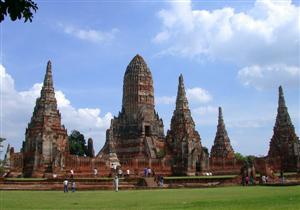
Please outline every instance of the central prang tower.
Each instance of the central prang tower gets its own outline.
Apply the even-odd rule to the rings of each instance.
[[[152,159],[156,159],[164,154],[164,135],[163,122],[155,110],[154,99],[154,92],[152,76],[151,72],[144,60],[140,55],[136,55],[131,61],[127,67],[124,77],[123,92],[122,109],[118,116],[112,120],[110,129],[107,132],[107,137],[105,146],[99,153],[115,153],[122,164],[125,163],[134,158],[147,160]]]
[[[151,122],[154,117],[154,93],[152,75],[144,60],[140,55],[136,55],[128,65],[124,76],[123,95],[122,109],[128,118],[129,122],[133,122],[138,120],[138,115],[143,113],[146,120]]]

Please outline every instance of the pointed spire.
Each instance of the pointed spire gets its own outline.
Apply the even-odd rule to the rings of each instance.
[[[181,109],[189,109],[188,102],[186,95],[184,84],[184,82],[182,74],[180,74],[179,79],[178,89],[176,103],[176,110]]]
[[[234,152],[230,142],[230,138],[229,138],[226,130],[221,107],[219,107],[219,112],[218,121],[217,130],[214,142],[214,145],[212,146],[211,153],[211,157],[215,157],[214,158],[218,157],[229,158],[233,158],[234,156]]]
[[[278,106],[281,107],[286,107],[284,95],[282,87],[283,86],[279,86],[279,95]]]
[[[47,63],[47,67],[45,76],[43,86],[45,88],[53,88],[53,84],[52,73],[52,67],[50,59]]]
[[[218,123],[219,125],[224,124],[223,116],[222,112],[222,108],[220,106],[218,110],[219,110],[218,121]]]
[[[275,125],[273,129],[273,135],[271,139],[270,144],[268,155],[268,158],[277,158],[279,157],[282,162],[280,167],[284,170],[293,170],[298,167],[294,164],[297,163],[297,158],[295,158],[297,155],[297,148],[299,144],[299,139],[295,132],[295,129],[293,125],[285,102],[283,90],[281,86],[279,86],[279,95],[277,113]]]
[[[280,126],[278,125],[283,125],[287,124],[292,125],[292,123],[289,115],[287,106],[286,105],[284,95],[282,86],[279,86],[279,94],[278,103],[277,114],[275,126],[276,127]]]

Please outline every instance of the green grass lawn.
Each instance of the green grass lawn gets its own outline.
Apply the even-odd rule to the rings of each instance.
[[[41,210],[48,209],[110,209],[151,209],[155,210],[160,209],[168,209],[172,210],[181,209],[191,209],[204,210],[208,209],[227,210],[232,210],[236,209],[247,210],[251,209],[260,210],[277,209],[279,210],[300,209],[300,186],[282,187],[258,187],[231,187],[213,188],[191,189],[177,189],[155,190],[137,190],[113,192],[114,191],[85,191],[65,194],[59,191],[0,191],[0,209],[6,210],[13,209],[37,209]]]

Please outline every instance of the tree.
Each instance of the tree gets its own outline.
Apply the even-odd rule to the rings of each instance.
[[[0,158],[1,156],[3,146],[4,148],[3,143],[3,142],[7,139],[0,137]]]
[[[83,133],[82,135],[79,131],[76,130],[73,130],[68,138],[69,144],[70,154],[74,155],[83,156],[85,155],[86,151],[85,152],[86,145],[85,147],[86,143]]]
[[[235,159],[238,160],[245,162],[246,158],[245,156],[244,156],[240,153],[235,153]]]
[[[11,20],[14,21],[18,19],[20,20],[20,19],[24,18],[24,22],[27,22],[28,20],[31,22],[32,22],[33,14],[34,13],[37,11],[38,7],[36,3],[31,0],[0,0],[0,22],[2,22],[5,18],[8,14],[9,15]]]
[[[7,139],[0,137],[0,157],[1,159],[2,148],[4,147],[3,144],[3,142]],[[3,167],[4,161],[0,159],[0,175],[4,172],[4,168]]]

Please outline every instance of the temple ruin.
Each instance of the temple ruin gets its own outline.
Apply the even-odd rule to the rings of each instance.
[[[136,55],[127,66],[124,76],[122,108],[118,115],[111,120],[111,124],[106,133],[106,140],[104,146],[96,156],[93,147],[93,140],[89,138],[87,148],[87,156],[80,157],[70,154],[69,150],[67,130],[61,123],[61,116],[57,106],[53,82],[51,61],[47,63],[46,72],[40,96],[37,100],[32,116],[25,133],[25,141],[20,152],[15,152],[13,147],[8,146],[5,158],[5,169],[10,177],[50,177],[54,174],[61,177],[65,176],[71,169],[75,171],[77,177],[90,177],[96,167],[102,176],[107,176],[111,174],[112,166],[118,166],[125,170],[129,169],[136,175],[140,175],[145,167],[151,167],[157,174],[170,175],[199,175],[204,172],[211,171],[215,174],[238,174],[241,164],[237,161],[226,130],[221,107],[219,113],[217,131],[210,155],[207,149],[202,146],[200,135],[196,130],[187,99],[182,75],[180,74],[175,109],[172,116],[170,128],[165,137],[163,120],[159,116],[155,109],[152,73],[144,60],[140,55]],[[296,171],[300,169],[300,144],[286,107],[282,87],[279,87],[279,100],[276,121],[268,155],[259,159],[258,166],[267,165],[275,171]]]
[[[176,107],[173,113],[171,121],[171,129],[167,133],[166,140],[170,149],[171,153],[172,161],[172,170],[173,174],[178,175],[195,175],[203,171],[207,171],[209,167],[208,166],[208,153],[207,149],[202,147],[201,143],[201,139],[199,133],[195,129],[195,124],[191,115],[186,94],[184,84],[183,77],[184,76],[180,75],[179,80],[177,96],[176,103]]]
[[[295,171],[295,167],[296,168],[300,169],[300,144],[299,137],[296,135],[294,126],[293,126],[285,101],[283,90],[281,86],[279,88],[279,97],[278,102],[277,115],[275,125],[273,129],[273,135],[270,142],[270,146],[267,158],[269,165],[273,166],[274,170],[279,171]]]

